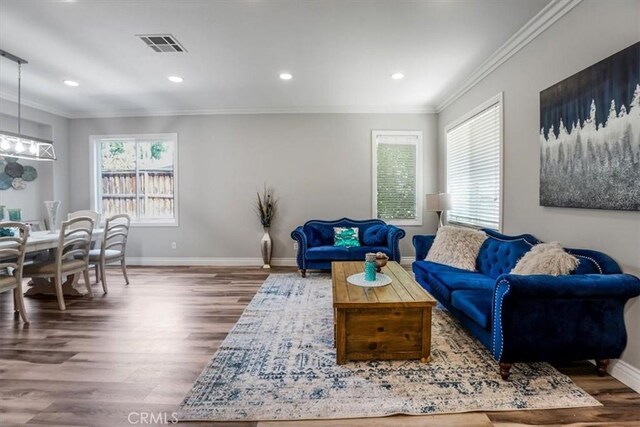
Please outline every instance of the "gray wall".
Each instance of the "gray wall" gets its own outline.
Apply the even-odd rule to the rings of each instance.
[[[371,129],[423,130],[424,139],[424,192],[435,191],[437,184],[437,119],[435,115],[413,114],[374,115],[370,114],[270,114],[264,115],[224,115],[95,119],[73,119],[71,126],[71,161],[74,167],[71,171],[71,209],[87,209],[90,205],[89,158],[89,135],[152,133],[178,133],[180,227],[135,227],[131,233],[129,255],[133,257],[260,258],[259,243],[262,231],[253,209],[256,190],[260,190],[265,182],[274,187],[279,198],[279,212],[272,229],[275,258],[293,258],[295,254],[290,233],[295,227],[310,219],[334,219],[342,217],[371,218]],[[424,227],[404,227],[408,233],[401,246],[404,257],[412,257],[411,235],[432,232],[436,229],[435,215],[425,213]],[[175,251],[170,246],[174,240],[178,244]]]
[[[558,240],[566,246],[601,250],[612,256],[630,273],[640,274],[640,212],[605,211],[541,207],[538,202],[539,180],[539,92],[552,85],[640,40],[640,2],[636,0],[620,0],[601,2],[585,0],[568,14],[445,110],[439,116],[439,144],[445,143],[444,127],[500,91],[504,93],[504,233],[529,232],[544,240]],[[626,322],[629,334],[628,345],[622,359],[640,369],[640,301],[636,298],[626,306]],[[444,157],[440,149],[440,184],[444,186]]]
[[[22,164],[34,166],[38,172],[38,179],[28,184],[25,190],[18,191],[11,189],[0,192],[0,205],[5,205],[9,208],[23,208],[23,219],[34,220],[47,218],[43,200],[61,200],[60,216],[65,218],[69,207],[69,119],[33,108],[22,106],[22,134],[53,140],[58,160],[54,162],[44,162],[21,160]],[[0,98],[0,129],[11,132],[17,132],[17,103]]]

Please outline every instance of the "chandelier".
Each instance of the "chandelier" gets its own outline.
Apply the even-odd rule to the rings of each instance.
[[[53,146],[53,142],[48,140],[22,135],[21,130],[21,66],[28,63],[27,61],[0,49],[0,56],[8,59],[18,64],[18,133],[13,133],[0,130],[0,157],[9,157],[33,160],[46,160],[51,161],[56,159],[55,151]]]

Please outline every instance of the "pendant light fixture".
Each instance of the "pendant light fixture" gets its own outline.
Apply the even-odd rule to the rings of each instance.
[[[27,61],[0,49],[0,56],[8,59],[18,64],[18,133],[13,133],[0,130],[0,156],[18,158],[32,160],[44,160],[51,161],[56,160],[55,152],[52,141],[33,137],[29,137],[22,135],[21,130],[21,66],[28,63]]]

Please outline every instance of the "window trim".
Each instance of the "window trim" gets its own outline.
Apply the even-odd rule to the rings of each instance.
[[[174,204],[174,219],[170,220],[163,219],[159,220],[131,220],[131,227],[179,227],[179,192],[178,165],[179,161],[178,152],[178,133],[162,133],[154,134],[150,133],[148,134],[119,134],[97,135],[90,135],[90,156],[89,160],[90,170],[90,205],[92,210],[100,212],[99,208],[100,204],[98,198],[100,193],[98,189],[98,177],[100,173],[99,162],[100,151],[98,150],[98,146],[101,141],[107,139],[126,139],[143,140],[164,139],[173,142],[174,146],[174,167],[173,171],[174,187],[174,192],[173,196]],[[102,214],[101,223],[103,225],[106,219]]]
[[[372,163],[372,212],[373,218],[378,218],[377,205],[377,137],[385,135],[408,135],[417,137],[416,152],[416,219],[412,220],[403,220],[383,219],[387,224],[405,226],[423,226],[423,201],[424,197],[423,190],[423,168],[424,164],[423,153],[423,130],[372,130],[371,135]]]
[[[448,162],[448,143],[447,134],[460,125],[494,105],[499,104],[500,108],[499,153],[499,185],[500,191],[498,215],[498,232],[503,232],[504,209],[504,92],[501,91],[473,109],[447,125],[444,129],[444,145],[443,149],[444,153],[444,187],[448,193],[448,172],[447,168]],[[470,228],[478,229],[483,228],[474,225],[460,222],[450,222],[453,224]],[[449,223],[448,216],[448,212],[445,212],[446,218],[447,223]]]

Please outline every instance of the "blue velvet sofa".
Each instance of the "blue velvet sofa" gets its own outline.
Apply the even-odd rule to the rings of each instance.
[[[390,225],[379,219],[361,220],[353,220],[346,217],[335,221],[311,220],[298,227],[291,233],[291,237],[298,243],[297,264],[301,274],[305,278],[307,269],[331,269],[331,261],[364,261],[366,252],[382,252],[389,256],[390,260],[399,262],[401,257],[399,247],[399,240],[405,236],[405,231],[397,227]],[[347,248],[334,246],[334,227],[357,227],[359,231],[359,239],[362,246]]]
[[[492,354],[499,363],[501,376],[507,380],[512,363],[548,361],[554,362],[595,359],[599,376],[605,374],[609,359],[618,358],[626,346],[627,338],[623,315],[624,306],[627,300],[640,294],[640,278],[623,273],[615,261],[601,252],[577,249],[565,249],[580,260],[575,272],[565,276],[532,275],[526,276],[509,274],[519,259],[539,241],[532,235],[506,236],[491,230],[484,230],[488,235],[479,252],[476,262],[476,273],[424,260],[436,236],[413,236],[416,258],[413,268],[417,281],[457,318]]]

